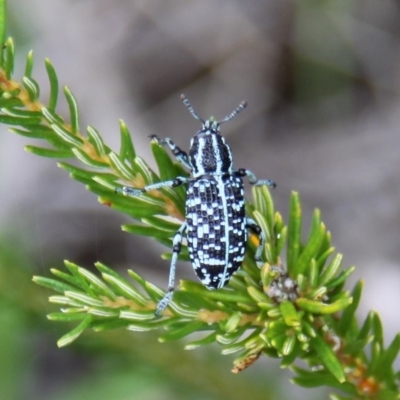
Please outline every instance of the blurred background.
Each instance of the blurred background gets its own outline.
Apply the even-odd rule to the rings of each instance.
[[[17,46],[16,76],[21,77],[26,53],[33,48],[36,62],[34,77],[40,82],[44,102],[49,92],[43,61],[47,56],[52,61],[62,85],[66,84],[75,94],[80,108],[82,130],[89,124],[98,129],[112,149],[119,149],[118,119],[123,119],[130,129],[139,154],[152,164],[148,135],[168,136],[186,150],[192,135],[200,128],[181,103],[179,96],[184,91],[200,116],[222,118],[246,98],[249,107],[221,129],[233,151],[236,166],[251,169],[258,177],[274,179],[279,185],[273,193],[277,208],[286,219],[290,192],[297,189],[302,196],[306,231],[313,208],[320,208],[337,250],[344,254],[344,266],[357,265],[353,280],[366,280],[360,319],[372,308],[381,314],[388,341],[399,331],[400,233],[400,112],[400,6],[394,0],[263,0],[234,1],[114,0],[14,0],[8,4],[9,32]],[[31,283],[32,274],[49,276],[49,268],[63,268],[63,258],[89,268],[97,259],[119,270],[135,269],[154,282],[166,287],[169,265],[158,257],[165,249],[155,243],[120,232],[120,224],[130,222],[123,216],[98,204],[95,196],[73,181],[49,159],[42,159],[22,151],[28,140],[7,132],[1,125],[0,172],[1,207],[0,212],[0,389],[3,399],[20,400],[243,399],[326,399],[326,390],[305,391],[289,383],[290,371],[279,370],[279,363],[265,358],[238,376],[230,374],[232,356],[220,356],[218,345],[187,353],[181,343],[158,344],[156,335],[119,331],[97,334],[87,333],[68,348],[57,350],[56,341],[69,327],[45,320],[45,314],[55,310],[47,301],[49,293]],[[179,264],[178,278],[195,278],[189,264]],[[67,116],[66,103],[60,102],[59,112]]]

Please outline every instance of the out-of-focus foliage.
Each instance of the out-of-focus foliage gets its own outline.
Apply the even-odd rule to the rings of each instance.
[[[132,271],[131,275],[143,291],[139,291],[118,274],[101,264],[96,265],[102,274],[103,281],[88,271],[71,263],[67,263],[68,273],[52,270],[58,279],[36,278],[36,282],[60,292],[62,296],[52,296],[52,302],[63,304],[62,313],[51,313],[51,319],[67,321],[79,320],[80,324],[60,340],[59,345],[68,344],[87,328],[104,329],[125,326],[133,330],[149,330],[164,326],[168,332],[162,340],[177,339],[197,331],[212,330],[212,334],[186,346],[192,348],[216,341],[222,344],[224,353],[241,352],[234,369],[240,371],[256,360],[260,354],[282,357],[283,367],[292,367],[296,374],[294,382],[305,387],[325,385],[341,390],[351,396],[385,398],[397,398],[396,375],[391,367],[399,351],[398,336],[386,348],[383,343],[381,322],[376,313],[370,313],[362,326],[357,326],[355,315],[361,295],[362,283],[356,285],[351,296],[342,289],[352,269],[341,271],[341,255],[333,256],[329,233],[320,219],[319,212],[315,212],[307,241],[301,239],[302,214],[299,197],[295,192],[292,196],[288,226],[284,224],[279,213],[274,212],[272,200],[267,191],[254,191],[254,205],[248,204],[248,211],[269,235],[264,255],[267,262],[261,272],[252,263],[253,242],[241,272],[232,281],[230,288],[213,293],[191,282],[183,282],[174,302],[161,320],[155,320],[152,312],[155,303],[162,295],[162,291]],[[59,89],[57,77],[50,61],[45,62],[51,89],[47,106],[43,105],[39,98],[39,86],[32,76],[33,62],[32,53],[28,54],[24,76],[21,81],[13,81],[14,51],[12,40],[8,40],[2,55],[0,87],[2,96],[1,123],[13,126],[14,133],[48,142],[50,147],[27,146],[27,150],[44,157],[77,158],[91,169],[82,169],[67,163],[60,164],[75,179],[85,184],[90,190],[99,195],[101,202],[129,215],[143,223],[124,227],[127,231],[152,237],[166,245],[171,245],[171,236],[178,225],[153,216],[158,214],[183,219],[183,190],[169,191],[139,199],[126,199],[113,192],[120,182],[139,187],[165,178],[163,174],[182,175],[181,167],[171,162],[165,151],[153,144],[153,152],[160,172],[156,174],[137,156],[126,125],[121,122],[121,148],[119,153],[111,151],[95,128],[89,127],[84,135],[80,129],[78,108],[74,97],[68,88],[63,89],[71,113],[67,122],[56,110]],[[293,363],[297,357],[306,361],[311,369],[293,367]],[[287,237],[287,266],[282,262],[281,255]],[[241,336],[249,329],[254,329],[248,337]],[[371,355],[363,350],[370,345],[372,349]],[[183,251],[182,260],[188,256]]]

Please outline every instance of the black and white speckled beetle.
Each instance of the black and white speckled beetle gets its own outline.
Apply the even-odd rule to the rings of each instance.
[[[275,187],[275,183],[270,180],[258,180],[251,171],[244,169],[233,169],[231,152],[219,130],[220,124],[228,121],[238,114],[247,105],[244,101],[230,114],[218,122],[211,119],[205,121],[199,117],[185,96],[181,95],[182,101],[194,118],[202,122],[203,126],[191,140],[189,154],[181,150],[170,138],[160,139],[156,136],[150,137],[161,145],[169,146],[176,159],[191,171],[191,178],[178,177],[173,180],[152,184],[141,189],[126,187],[116,190],[128,196],[139,196],[149,191],[167,187],[174,187],[184,184],[188,184],[186,204],[186,220],[173,237],[173,253],[170,267],[168,292],[157,306],[156,315],[160,315],[171,300],[174,288],[176,264],[185,230],[191,263],[195,272],[203,285],[212,290],[221,288],[227,284],[233,273],[239,269],[244,257],[249,229],[259,236],[259,244],[254,259],[261,268],[261,256],[266,237],[260,227],[251,218],[246,218],[243,181],[242,177],[247,176],[251,184]]]

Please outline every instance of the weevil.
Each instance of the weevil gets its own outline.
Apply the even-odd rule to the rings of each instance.
[[[172,180],[152,184],[141,188],[123,187],[115,190],[129,196],[140,196],[147,192],[167,187],[175,187],[186,184],[187,190],[185,221],[174,235],[167,293],[158,304],[155,313],[158,316],[165,310],[172,298],[174,287],[177,260],[181,249],[183,238],[186,232],[187,245],[192,266],[197,276],[206,288],[212,290],[224,287],[229,281],[233,273],[239,269],[244,259],[249,229],[260,238],[255,254],[255,260],[258,266],[262,266],[261,256],[265,241],[265,235],[260,227],[253,219],[246,217],[243,178],[247,176],[251,185],[266,185],[273,188],[277,185],[271,180],[259,180],[249,169],[233,169],[232,154],[230,148],[220,133],[220,125],[230,120],[248,105],[242,101],[235,110],[218,122],[213,119],[203,120],[194,110],[186,96],[182,94],[181,100],[193,117],[202,123],[202,127],[191,140],[189,154],[182,150],[169,138],[161,139],[155,135],[150,137],[160,145],[168,146],[177,160],[191,172],[190,178],[179,176]]]

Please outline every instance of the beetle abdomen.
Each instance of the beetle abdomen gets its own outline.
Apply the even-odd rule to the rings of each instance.
[[[209,289],[215,289],[220,288],[227,284],[232,274],[240,267],[243,260],[246,248],[247,233],[245,223],[245,211],[243,183],[241,178],[232,175],[218,176],[203,176],[189,183],[186,202],[187,238],[190,257],[194,269],[201,282]]]

